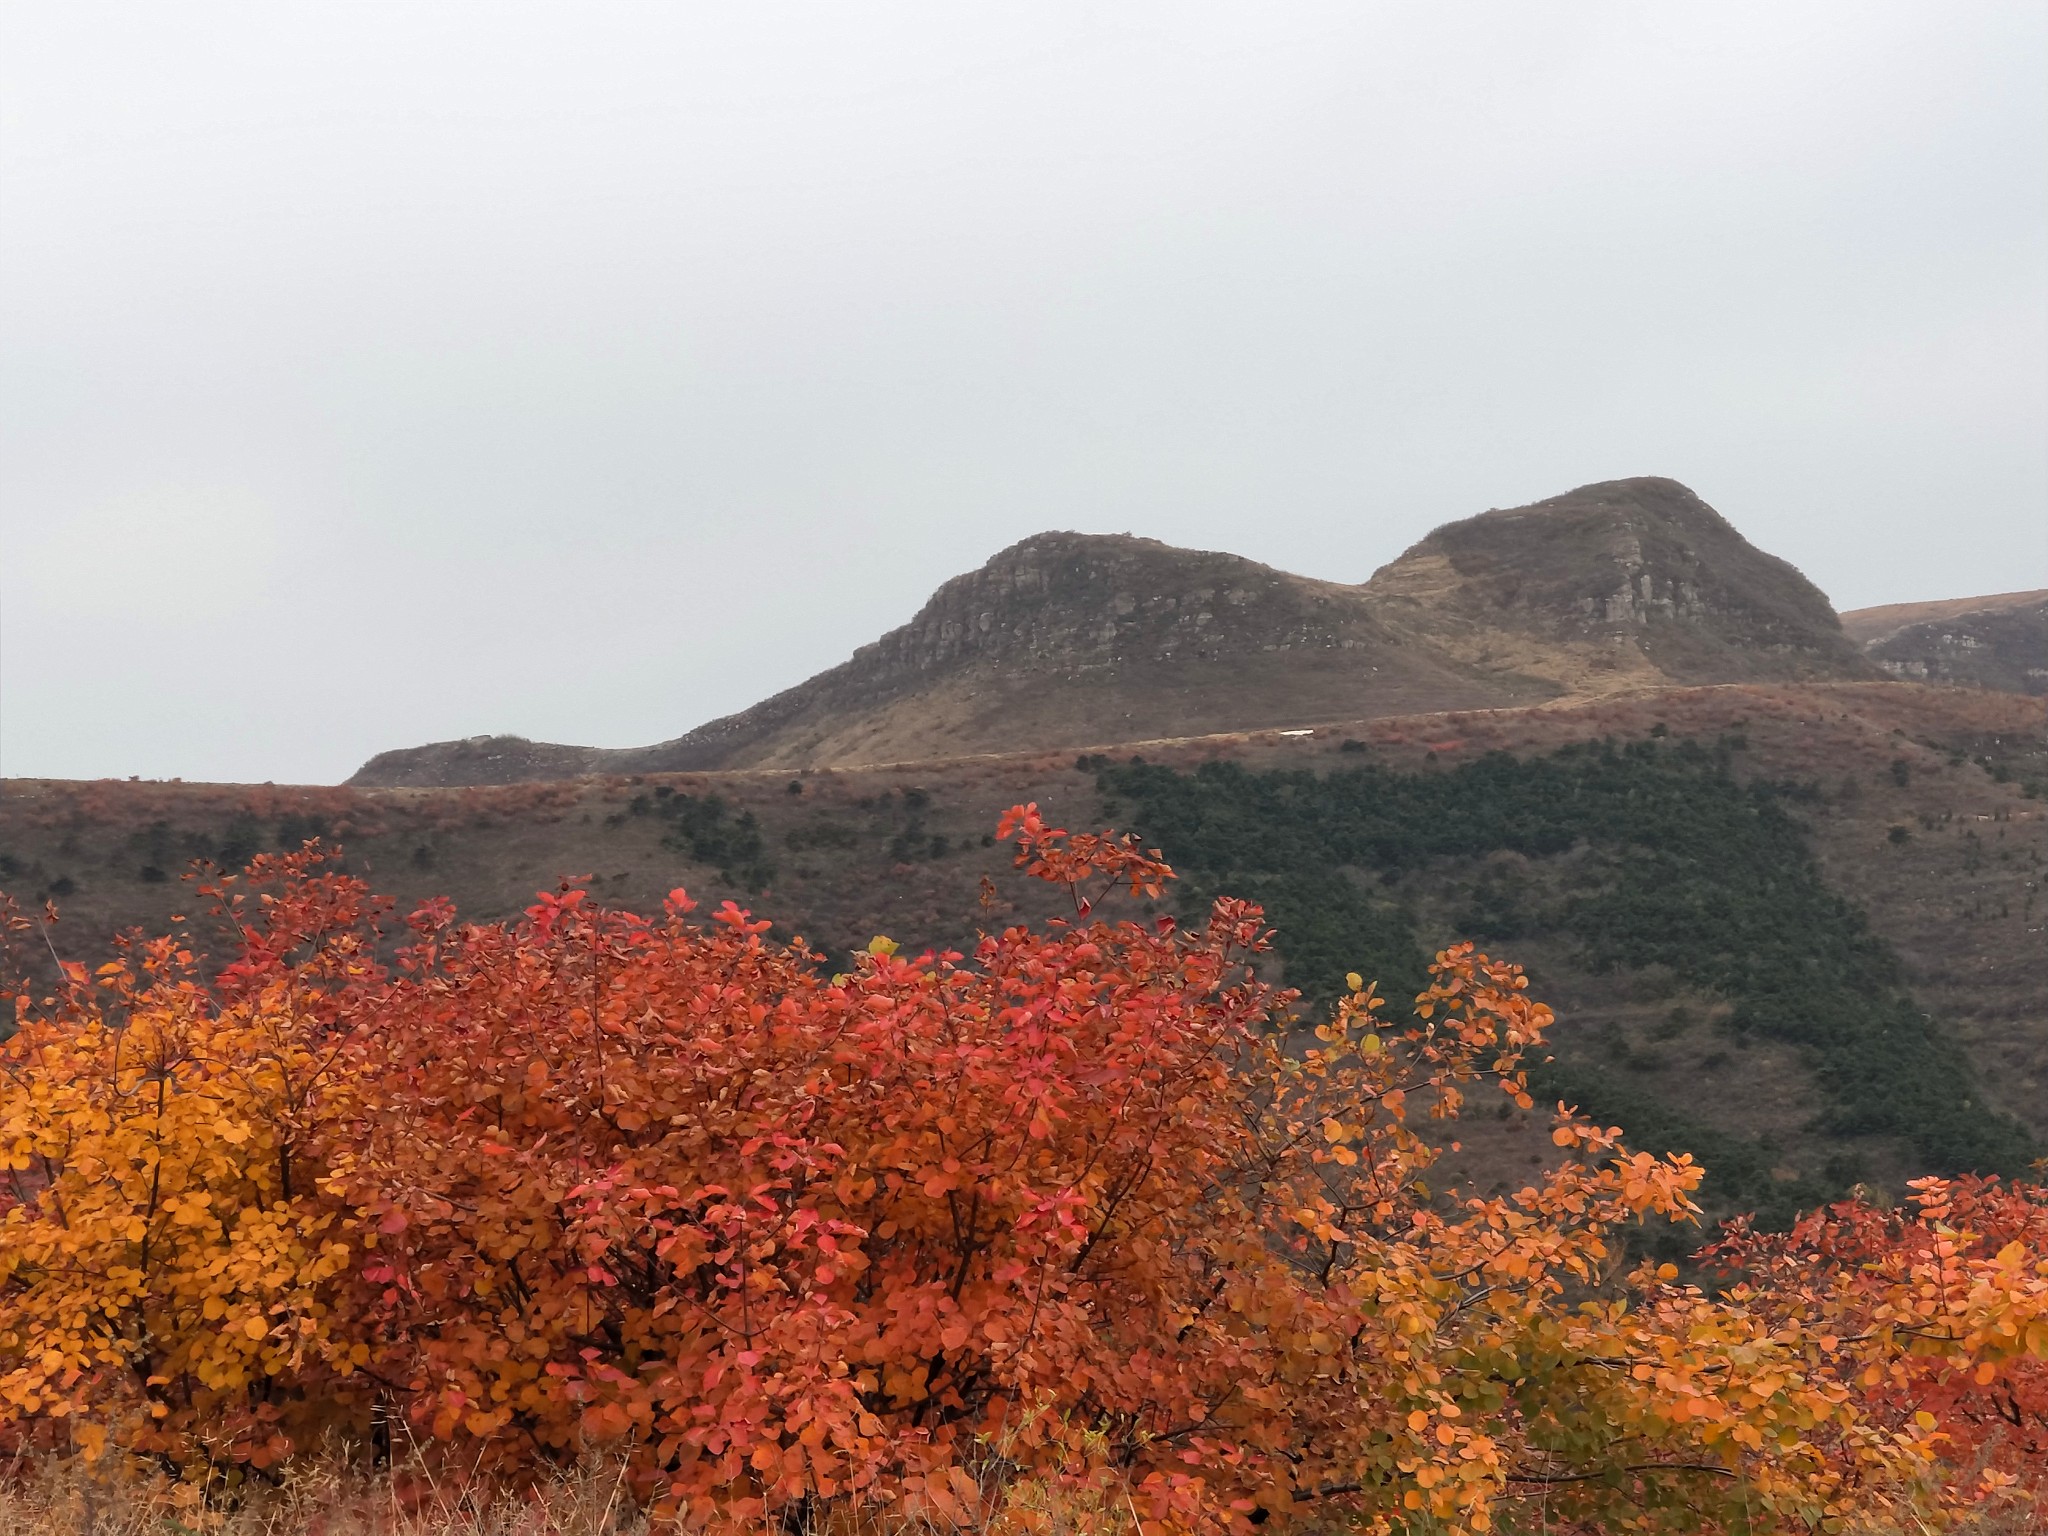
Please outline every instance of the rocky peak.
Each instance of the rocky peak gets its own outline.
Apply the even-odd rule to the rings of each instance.
[[[1088,671],[1132,662],[1220,656],[1245,650],[1343,644],[1347,622],[1361,618],[1352,589],[1298,578],[1235,555],[1180,549],[1146,537],[1055,532],[1036,535],[1001,551],[980,568],[946,582],[911,621],[856,652],[845,668],[876,682],[897,682],[910,675],[982,661],[1062,672]]]
[[[1790,564],[1755,548],[1720,514],[1675,480],[1645,477],[1592,484],[1524,507],[1490,511],[1440,527],[1374,576],[1368,589],[1383,600],[1483,614],[1486,621],[1563,640],[1603,640],[1636,647],[1659,668],[1679,678],[1716,681],[1775,674],[1865,675],[1869,668],[1845,636],[1826,596]]]

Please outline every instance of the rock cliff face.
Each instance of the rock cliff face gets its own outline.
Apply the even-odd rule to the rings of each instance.
[[[1437,710],[1514,705],[1660,684],[1882,675],[1843,636],[1827,599],[1792,567],[1753,548],[1724,520],[1675,481],[1646,479],[1599,484],[1523,508],[1491,512],[1440,528],[1361,586],[1290,575],[1233,555],[1185,550],[1130,536],[1047,533],[1027,539],[941,587],[917,615],[838,666],[757,705],[650,748],[607,751],[490,738],[380,754],[351,781],[366,784],[486,783],[584,773],[846,765],[1030,748],[1067,748]]]

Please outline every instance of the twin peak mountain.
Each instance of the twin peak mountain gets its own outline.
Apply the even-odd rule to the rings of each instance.
[[[1360,585],[1291,575],[1230,554],[1189,551],[1141,537],[1053,532],[1032,536],[939,588],[917,615],[835,667],[747,709],[648,748],[599,750],[493,736],[387,752],[369,760],[350,783],[395,786],[490,784],[601,773],[846,766],[1019,750],[1070,748],[1461,709],[1513,706],[1679,685],[1884,677],[1845,632],[1827,597],[1788,563],[1758,550],[1688,488],[1663,478],[1638,478],[1592,485],[1521,508],[1494,510],[1437,529]]]

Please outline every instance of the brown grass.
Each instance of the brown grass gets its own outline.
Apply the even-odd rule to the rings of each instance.
[[[7,1536],[655,1536],[676,1528],[653,1520],[627,1496],[619,1463],[596,1460],[523,1491],[441,1480],[416,1463],[375,1477],[337,1462],[299,1464],[281,1483],[208,1504],[193,1488],[124,1473],[111,1464],[89,1469],[72,1459],[14,1468],[14,1475],[0,1480],[0,1532]],[[1111,1482],[1075,1489],[985,1474],[983,1504],[966,1527],[882,1511],[823,1524],[827,1536],[982,1536],[1028,1532],[1032,1536],[1132,1536],[1138,1527],[1129,1499]],[[2032,1503],[2010,1503],[1936,1526],[1874,1522],[1847,1527],[1868,1536],[2043,1536],[2048,1516]],[[1562,1531],[1527,1510],[1501,1510],[1500,1536]],[[1306,1536],[1334,1536],[1347,1527],[1311,1520]],[[776,1521],[764,1535],[775,1536],[785,1527]]]
[[[678,1528],[651,1518],[629,1495],[620,1462],[596,1459],[522,1491],[447,1478],[417,1460],[373,1476],[339,1459],[298,1463],[282,1480],[207,1501],[195,1487],[133,1473],[111,1459],[94,1468],[66,1458],[13,1468],[13,1476],[0,1476],[0,1532],[7,1536],[655,1536]],[[1100,1481],[1073,1489],[1007,1475],[999,1456],[983,1467],[981,1508],[968,1528],[882,1511],[826,1523],[831,1536],[983,1536],[998,1528],[1041,1536],[1129,1536],[1137,1528],[1129,1500],[1113,1483]]]
[[[209,1501],[195,1487],[131,1474],[109,1464],[90,1469],[62,1460],[25,1470],[0,1488],[0,1530],[11,1536],[641,1536],[651,1529],[643,1512],[626,1496],[619,1467],[593,1463],[523,1493],[444,1482],[415,1465],[375,1478],[334,1462],[299,1466],[276,1487],[262,1487]]]

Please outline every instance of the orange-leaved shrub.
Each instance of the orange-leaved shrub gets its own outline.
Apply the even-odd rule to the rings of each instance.
[[[1924,1415],[1939,1427],[1951,1473],[1969,1472],[1979,1498],[2017,1502],[2048,1515],[2048,1268],[2048,1186],[1969,1176],[1914,1180],[1907,1209],[1890,1209],[1856,1198],[1810,1214],[1785,1233],[1760,1233],[1738,1220],[1701,1257],[1739,1283],[1742,1300],[1789,1330],[1824,1325],[1849,1341],[1836,1371],[1851,1370],[1866,1412],[1881,1423]]]
[[[1556,1168],[1511,1197],[1450,1197],[1425,1181],[1468,1092],[1529,1100],[1520,1062],[1554,1023],[1516,968],[1455,946],[1407,1018],[1396,1022],[1364,981],[1312,1028],[1255,969],[1267,939],[1257,908],[1222,899],[1199,926],[1106,918],[1112,896],[1158,897],[1171,870],[1126,838],[1066,835],[1025,805],[1003,820],[1023,868],[1072,892],[1071,919],[985,935],[972,955],[905,955],[881,939],[842,976],[730,904],[700,924],[679,890],[656,919],[597,908],[578,887],[543,896],[518,924],[462,924],[444,902],[421,907],[397,956],[379,963],[378,902],[314,851],[263,860],[219,893],[240,953],[213,979],[171,940],[141,945],[18,1012],[0,1056],[0,1426],[22,1446],[121,1447],[183,1478],[233,1477],[339,1440],[376,1456],[401,1432],[510,1485],[599,1450],[623,1458],[649,1508],[691,1530],[825,1524],[856,1515],[1034,1528],[1042,1505],[989,1490],[1066,1484],[1162,1533],[1342,1519],[1369,1529],[1791,1530],[2031,1495],[2025,1478],[1960,1476],[1995,1448],[1962,1419],[1978,1398],[1916,1396],[1914,1371],[1996,1386],[2048,1357],[2047,1259],[2038,1223],[1986,1255],[1979,1237],[1871,1229],[1881,1263],[1819,1234],[1732,1238],[1720,1256],[1747,1278],[1713,1295],[1622,1259],[1623,1228],[1692,1218],[1695,1165],[1627,1151],[1618,1132],[1559,1111]]]

